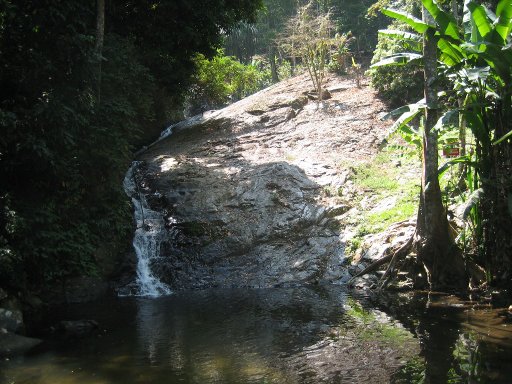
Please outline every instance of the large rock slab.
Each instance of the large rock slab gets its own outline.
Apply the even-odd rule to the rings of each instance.
[[[346,169],[340,163],[374,154],[385,132],[385,125],[376,118],[384,108],[369,88],[357,89],[346,80],[341,91],[333,93],[332,99],[320,103],[309,101],[303,92],[309,89],[308,78],[302,77],[272,87],[219,111],[208,112],[178,124],[167,131],[173,134],[159,140],[139,155],[140,164],[135,172],[138,192],[144,195],[150,209],[161,213],[165,223],[165,237],[160,246],[160,256],[152,261],[152,269],[159,278],[173,288],[230,287],[263,287],[312,283],[339,278],[346,272],[343,237],[333,209],[341,206],[334,196],[325,193],[325,188],[339,188],[346,180]]]
[[[8,357],[22,354],[27,352],[42,342],[42,340],[5,332],[0,331],[0,357]]]

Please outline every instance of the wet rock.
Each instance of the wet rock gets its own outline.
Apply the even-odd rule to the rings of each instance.
[[[327,100],[331,98],[332,96],[328,89],[322,89],[321,92],[321,100]],[[309,99],[314,100],[318,100],[318,91],[311,91],[306,93]]]
[[[304,96],[305,97],[300,97],[296,98],[291,101],[290,106],[291,107],[295,110],[299,110],[303,108],[308,102],[308,98]]]
[[[338,205],[332,206],[328,208],[327,215],[327,216],[331,217],[335,217],[341,215],[342,215],[350,210],[352,208],[348,205],[344,204],[340,204]]]
[[[42,308],[45,304],[43,300],[39,297],[35,295],[31,294],[27,295],[24,299],[24,301],[29,308],[33,310],[38,310]]]
[[[0,289],[0,301],[1,301],[8,297],[8,295],[1,287]]]
[[[361,290],[368,290],[376,288],[377,285],[379,280],[377,276],[371,274],[367,274],[360,277],[356,278],[351,281],[351,286],[356,289]]]
[[[0,330],[0,357],[9,357],[22,354],[27,352],[42,342],[42,340],[23,336],[15,334]]]
[[[391,225],[385,232],[369,236],[364,240],[362,248],[362,259],[368,262],[373,262],[387,255],[391,250],[398,249],[399,246],[407,241],[413,234],[415,230],[415,220],[411,220]]]
[[[9,332],[14,332],[12,333],[20,332],[23,328],[24,325],[23,320],[23,315],[21,310],[16,309],[0,308],[0,328],[4,329]]]

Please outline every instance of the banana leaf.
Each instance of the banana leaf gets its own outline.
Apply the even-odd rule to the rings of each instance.
[[[506,140],[511,137],[512,137],[512,131],[510,131],[504,135],[500,138],[492,143],[494,145],[500,144],[502,142]]]
[[[400,107],[390,112],[381,119],[383,120],[400,116],[389,129],[388,137],[398,131],[405,140],[410,143],[421,147],[421,132],[408,125],[412,120],[425,110],[426,107],[425,98],[416,103]]]
[[[435,28],[435,25],[430,25],[415,17],[408,13],[390,9],[386,8],[382,10],[383,14],[392,18],[396,19],[405,23],[415,30],[416,32],[420,33],[424,33],[430,28]]]
[[[412,61],[422,59],[423,56],[421,54],[413,53],[399,53],[392,56],[387,57],[369,67],[372,68],[393,65],[404,65]]]
[[[396,30],[387,29],[383,30],[379,30],[378,33],[384,35],[389,36],[389,37],[401,40],[408,40],[420,43],[422,42],[422,36],[417,34],[404,31]]]
[[[487,9],[483,6],[472,2],[468,2],[467,6],[471,14],[471,18],[476,28],[477,36],[477,40],[481,40],[481,38],[485,39],[485,37],[493,30],[492,25],[488,17],[488,13]]]
[[[448,66],[452,66],[457,64],[461,62],[465,59],[465,55],[464,55],[462,50],[459,46],[459,44],[454,44],[443,38],[438,39],[438,46],[440,53],[439,59]]]
[[[484,196],[485,194],[483,189],[481,188],[480,188],[476,190],[471,194],[466,202],[462,218],[463,220],[467,220],[471,212],[471,211],[479,202]]]
[[[446,162],[441,166],[438,169],[438,174],[440,178],[448,169],[450,169],[453,165],[460,164],[465,164],[473,167],[476,168],[478,167],[478,163],[474,161],[471,161],[471,159],[469,155],[465,155],[465,156],[458,157],[450,160]]]
[[[398,116],[402,116],[407,113],[416,113],[425,109],[426,105],[426,102],[425,97],[417,102],[416,103],[402,106],[391,111],[382,117],[381,120],[386,120],[390,119],[395,118]],[[409,122],[410,120],[406,121]]]
[[[446,112],[439,118],[437,122],[433,128],[434,130],[441,131],[444,127],[448,126],[451,122],[455,122],[459,114],[459,109],[454,109]]]
[[[512,0],[501,0],[497,6],[496,15],[498,18],[495,24],[495,29],[502,39],[503,43],[506,43],[508,39],[512,29]]]
[[[432,0],[422,0],[422,2],[425,7],[432,16],[436,22],[439,28],[442,35],[446,35],[451,37],[457,40],[460,40],[457,23],[453,16],[445,12]]]

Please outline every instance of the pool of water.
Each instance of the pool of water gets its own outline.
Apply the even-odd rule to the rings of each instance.
[[[83,337],[46,336],[46,342],[29,355],[0,362],[0,383],[102,384],[109,383],[363,383],[479,382],[509,383],[512,376],[512,343],[509,323],[500,321],[502,314],[492,309],[472,309],[457,302],[423,295],[382,297],[369,297],[351,293],[338,286],[319,286],[311,288],[306,287],[256,290],[241,289],[182,292],[158,299],[130,298],[111,298],[95,303],[64,307],[53,311],[45,321],[48,325],[61,320],[95,319],[100,327]]]

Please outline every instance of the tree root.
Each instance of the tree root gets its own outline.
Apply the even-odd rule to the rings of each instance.
[[[385,288],[389,283],[395,271],[395,266],[398,261],[408,255],[413,245],[413,241],[416,233],[413,233],[406,243],[403,244],[393,255],[387,269],[382,277],[381,277],[380,281],[379,290]]]
[[[385,289],[391,282],[396,275],[397,268],[397,264],[404,259],[412,250],[415,244],[414,240],[416,235],[416,230],[405,243],[397,250],[393,253],[385,256],[375,261],[363,270],[350,279],[347,284],[351,286],[355,279],[369,273],[376,271],[381,266],[389,262],[386,270],[380,279],[378,285],[378,289]],[[485,280],[485,270],[471,260],[465,260],[465,269],[469,276],[467,276],[470,280],[470,284],[477,287],[481,282]]]
[[[371,264],[362,271],[358,273],[349,280],[347,284],[351,285],[355,279],[364,275],[375,271],[379,267],[384,264],[389,262],[389,265],[384,274],[380,280],[379,288],[385,287],[389,282],[391,275],[394,271],[394,267],[397,261],[407,255],[412,247],[413,243],[414,233],[407,241],[405,244],[400,247],[397,251],[392,254],[387,255],[377,260]]]
[[[350,285],[352,284],[353,280],[364,275],[372,272],[382,265],[388,262],[392,259],[393,255],[394,254],[389,254],[377,260],[371,264],[362,271],[358,273],[349,280],[347,284]]]

